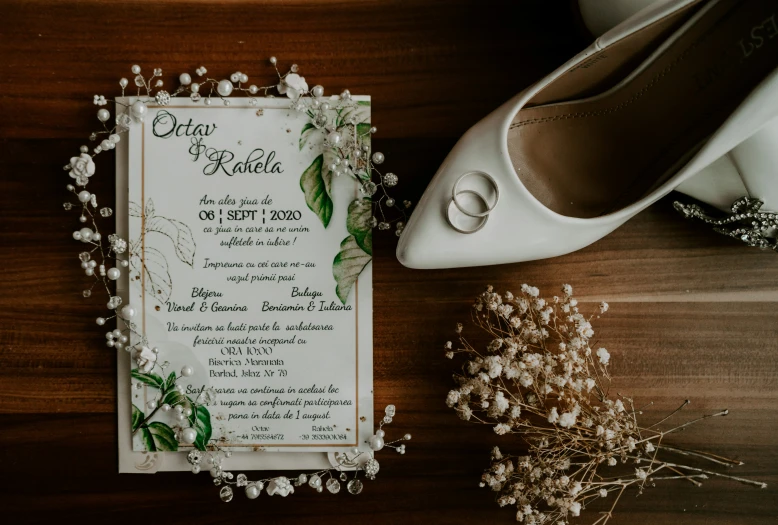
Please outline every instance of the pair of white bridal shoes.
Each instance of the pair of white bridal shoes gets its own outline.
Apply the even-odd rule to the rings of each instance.
[[[598,37],[594,44],[541,81],[514,97],[469,130],[452,150],[429,185],[400,238],[397,255],[401,263],[411,268],[439,268],[487,265],[542,259],[573,252],[597,241],[675,188],[725,210],[737,197],[756,196],[778,210],[778,0],[581,0],[581,16],[595,33],[624,16],[633,15]],[[742,212],[758,214],[758,204],[739,205]]]

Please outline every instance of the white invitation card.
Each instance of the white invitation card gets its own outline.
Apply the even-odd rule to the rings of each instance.
[[[119,365],[121,471],[187,470],[183,453],[192,448],[171,444],[172,435],[191,420],[171,409],[184,397],[199,405],[192,419],[198,437],[192,447],[202,448],[208,441],[236,453],[230,458],[246,468],[288,468],[329,466],[331,453],[364,447],[373,430],[372,363],[372,277],[370,263],[353,282],[334,277],[348,261],[342,243],[347,236],[347,206],[332,206],[332,202],[362,202],[355,179],[336,176],[328,181],[329,207],[309,186],[320,180],[323,158],[306,115],[289,109],[289,99],[260,98],[258,105],[235,99],[230,106],[197,104],[189,100],[175,100],[169,106],[151,106],[143,123],[131,127],[117,154],[117,223],[129,241],[130,263],[125,281],[119,283],[122,297],[135,308],[136,330],[165,363],[165,373],[190,372],[177,382],[183,387],[155,400],[167,378],[126,358]],[[369,101],[362,97],[359,108],[369,116]]]

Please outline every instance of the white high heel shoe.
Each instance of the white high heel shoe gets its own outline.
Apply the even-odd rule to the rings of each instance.
[[[453,149],[426,190],[401,237],[397,252],[400,263],[413,268],[437,268],[497,264],[547,258],[572,252],[595,242],[708,166],[778,115],[778,0],[675,0],[645,9],[598,39],[593,45],[534,86],[522,92],[470,129]]]
[[[722,157],[690,179],[677,186],[675,190],[727,212],[735,200],[747,195],[762,201],[767,209],[778,210],[778,117],[757,131],[749,138],[726,153]],[[619,25],[649,6],[664,4],[669,0],[578,0],[581,17],[585,27],[597,38]]]

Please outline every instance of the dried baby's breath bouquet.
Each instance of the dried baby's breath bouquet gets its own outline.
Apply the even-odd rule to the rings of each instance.
[[[499,506],[516,505],[516,520],[527,525],[566,524],[595,499],[613,497],[612,506],[592,524],[601,525],[609,520],[618,500],[627,488],[633,487],[640,491],[658,480],[683,479],[698,485],[712,475],[764,488],[766,484],[666,460],[665,455],[710,462],[730,467],[741,462],[710,454],[681,449],[662,443],[665,437],[703,419],[727,415],[726,409],[664,430],[659,428],[689,401],[660,421],[643,427],[638,422],[639,412],[629,397],[609,395],[609,352],[604,348],[593,349],[590,344],[594,335],[591,320],[608,310],[608,303],[600,303],[599,311],[588,317],[580,312],[570,285],[563,285],[562,296],[545,301],[534,286],[522,285],[520,295],[495,293],[491,286],[477,298],[472,311],[473,322],[487,337],[484,350],[478,350],[462,336],[463,326],[458,324],[459,348],[455,349],[451,342],[446,343],[446,356],[452,359],[458,352],[468,356],[462,374],[454,376],[459,388],[449,391],[446,402],[464,420],[491,425],[497,435],[515,434],[523,441],[514,445],[527,449],[527,455],[516,456],[504,455],[496,446],[492,452],[492,466],[482,476],[481,486],[487,486],[497,493]]]

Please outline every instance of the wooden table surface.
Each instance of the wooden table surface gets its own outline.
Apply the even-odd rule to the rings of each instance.
[[[595,325],[599,340],[610,348],[618,391],[655,404],[647,419],[690,399],[687,417],[728,407],[732,414],[694,427],[674,438],[675,443],[744,460],[734,473],[770,483],[766,491],[715,480],[699,488],[680,481],[666,481],[639,497],[624,497],[611,524],[773,524],[778,515],[778,255],[745,247],[677,216],[666,198],[609,236],[583,251],[546,261],[472,269],[417,271],[402,268],[394,257],[395,238],[378,235],[375,260],[375,404],[378,411],[391,402],[399,408],[394,431],[414,434],[406,455],[385,454],[379,476],[361,495],[318,495],[305,490],[291,498],[238,499],[223,505],[207,477],[175,472],[149,476],[117,474],[115,354],[105,348],[93,320],[103,305],[80,297],[84,279],[73,267],[72,217],[62,213],[66,181],[61,166],[84,141],[94,122],[93,94],[115,95],[119,76],[130,76],[130,64],[163,68],[167,86],[181,72],[205,65],[216,77],[240,69],[254,78],[271,78],[265,59],[275,54],[283,64],[298,63],[307,79],[336,92],[344,88],[373,96],[373,122],[380,129],[374,143],[401,178],[398,194],[415,201],[458,136],[493,108],[573,55],[588,43],[568,2],[543,0],[275,1],[0,1],[0,261],[0,520],[4,523],[258,523],[329,523],[339,519],[360,523],[512,523],[514,512],[496,506],[492,493],[477,486],[492,445],[516,449],[488,429],[459,421],[444,403],[455,365],[443,357],[442,347],[456,321],[467,319],[472,298],[489,282],[504,291],[531,282],[549,295],[569,281],[583,302],[608,300],[612,310]],[[111,196],[110,161],[104,161],[101,178],[89,185]]]

